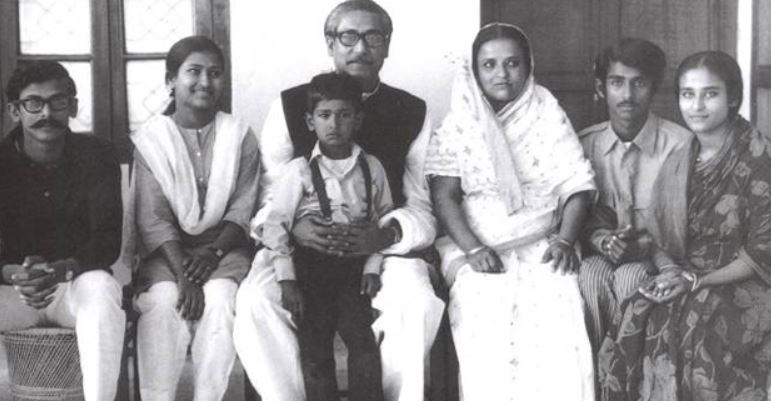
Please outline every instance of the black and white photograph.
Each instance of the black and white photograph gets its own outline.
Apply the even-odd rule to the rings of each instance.
[[[771,23],[771,0],[0,0],[0,401],[520,401],[771,401]]]

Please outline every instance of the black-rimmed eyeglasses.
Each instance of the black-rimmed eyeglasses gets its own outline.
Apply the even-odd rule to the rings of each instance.
[[[27,112],[35,114],[42,111],[47,103],[52,111],[60,111],[65,109],[70,106],[71,96],[62,94],[58,94],[46,99],[36,96],[32,96],[24,99],[20,99],[12,103],[21,105]]]
[[[350,47],[354,46],[363,38],[365,44],[369,47],[380,47],[385,45],[389,37],[389,36],[378,30],[371,30],[361,33],[354,30],[347,30],[345,31],[328,33],[329,35],[336,38],[345,46]]]

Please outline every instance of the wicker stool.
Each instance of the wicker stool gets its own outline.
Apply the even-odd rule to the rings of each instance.
[[[10,379],[10,389],[14,400],[55,400],[78,401],[83,400],[82,379],[79,356],[75,333],[72,329],[48,327],[49,328],[38,327],[20,330],[3,332],[3,341],[7,351],[8,367]]]

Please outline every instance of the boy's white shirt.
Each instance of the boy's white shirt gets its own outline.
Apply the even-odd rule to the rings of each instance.
[[[294,222],[308,214],[320,212],[320,208],[317,198],[311,195],[313,191],[309,161],[302,157],[290,161],[284,168],[282,175],[274,187],[274,203],[262,225],[261,239],[266,248],[266,259],[274,266],[277,281],[296,280],[296,272],[291,256],[294,250],[291,244],[290,235]],[[316,159],[322,176],[324,180],[332,211],[332,219],[337,223],[349,223],[366,216],[367,206],[363,194],[356,190],[356,184],[364,179],[358,161],[359,155],[363,152],[358,145],[353,145],[351,154],[347,159],[333,160],[323,155],[317,142],[311,154],[310,160]],[[365,153],[372,177],[372,213],[375,218],[385,215],[394,208],[384,168],[376,158]],[[364,268],[364,274],[379,274],[384,256],[380,253],[374,253],[367,258]]]
[[[432,245],[436,235],[436,220],[432,210],[428,185],[423,173],[426,152],[431,134],[431,122],[427,111],[420,133],[410,146],[406,159],[405,172],[403,178],[403,191],[407,199],[405,205],[388,213],[379,220],[379,226],[383,227],[392,220],[398,221],[402,232],[402,239],[390,247],[381,251],[384,254],[402,255],[414,250],[422,249]],[[275,186],[284,173],[284,169],[293,158],[294,148],[286,124],[282,101],[279,96],[272,104],[258,139],[262,157],[259,198],[259,209],[251,223],[251,235],[258,242],[262,242],[262,227],[273,203]]]

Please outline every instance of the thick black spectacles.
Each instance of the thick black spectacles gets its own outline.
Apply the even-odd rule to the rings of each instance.
[[[60,111],[66,109],[70,104],[71,96],[67,95],[59,94],[46,99],[35,96],[15,101],[14,103],[22,105],[22,106],[27,112],[35,114],[42,111],[47,103],[52,111]]]
[[[355,46],[362,38],[368,47],[380,47],[385,45],[389,37],[389,36],[378,30],[371,30],[361,33],[354,30],[348,30],[340,32],[332,33],[330,35],[336,38],[345,46],[350,47]]]

